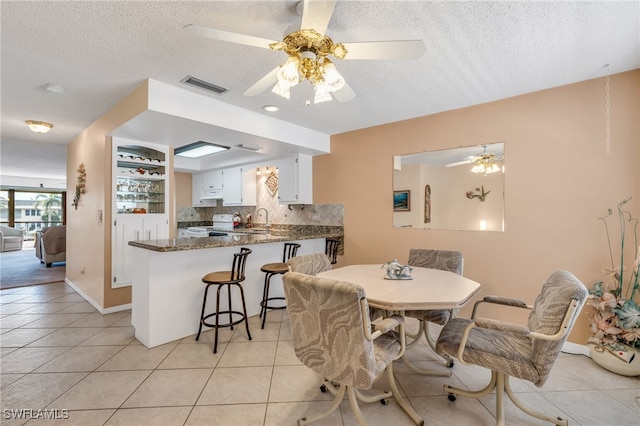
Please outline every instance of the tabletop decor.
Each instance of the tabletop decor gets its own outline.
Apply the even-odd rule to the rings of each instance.
[[[632,198],[628,198],[617,204],[617,210],[620,241],[619,261],[615,263],[607,219],[615,213],[610,208],[607,215],[597,219],[602,221],[605,228],[610,257],[610,267],[604,267],[603,272],[610,278],[605,282],[596,282],[589,292],[588,304],[595,308],[590,316],[591,336],[588,341],[592,359],[602,367],[618,374],[629,376],[640,376],[640,307],[637,300],[639,286],[640,260],[637,229],[639,220],[633,217],[629,211],[623,210],[623,206]],[[625,268],[625,237],[632,237],[635,249],[631,270]]]
[[[401,265],[395,258],[393,261],[389,261],[382,265],[381,269],[386,269],[386,274],[385,279],[396,280],[405,280],[412,279],[411,274],[413,270],[410,266],[406,265]]]

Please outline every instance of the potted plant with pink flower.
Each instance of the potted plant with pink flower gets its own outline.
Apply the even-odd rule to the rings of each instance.
[[[604,267],[603,272],[609,277],[606,281],[596,282],[589,292],[588,304],[594,308],[590,316],[591,336],[588,340],[592,359],[604,368],[619,374],[631,376],[640,375],[640,308],[638,304],[640,264],[640,248],[638,244],[638,219],[634,217],[622,207],[632,198],[627,198],[617,205],[617,212],[620,234],[620,248],[619,263],[615,263],[607,219],[614,215],[610,208],[606,216],[597,218],[603,222],[606,233],[610,257],[610,267]],[[635,251],[632,269],[627,270],[625,266],[625,238],[633,237]]]

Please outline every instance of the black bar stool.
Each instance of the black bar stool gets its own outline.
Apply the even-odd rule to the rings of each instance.
[[[339,246],[340,241],[336,239],[326,239],[326,244],[325,253],[330,260],[330,261],[332,265],[337,263],[338,248]]]
[[[294,243],[284,243],[283,259],[283,263],[272,263],[266,264],[261,267],[261,271],[266,273],[262,300],[260,304],[261,308],[260,318],[262,319],[261,329],[264,329],[266,319],[267,309],[283,309],[287,306],[275,306],[269,305],[269,302],[275,300],[285,300],[285,297],[269,297],[269,292],[270,280],[273,275],[288,273],[288,266],[285,262],[289,259],[296,256],[297,251],[300,247],[300,244]]]
[[[246,326],[248,340],[252,339],[250,334],[243,288],[240,283],[245,280],[245,270],[246,260],[248,256],[252,251],[247,248],[241,248],[240,253],[234,253],[234,257],[231,271],[218,271],[209,273],[202,278],[202,282],[206,284],[198,333],[195,340],[199,340],[203,325],[215,329],[215,337],[213,353],[217,353],[218,333],[218,329],[224,327],[230,327],[233,331],[233,326],[244,321]],[[216,311],[205,316],[205,310],[208,291],[211,285],[217,285],[216,306]],[[233,310],[231,300],[231,285],[239,287],[243,308],[243,312]],[[220,311],[220,297],[221,289],[227,287],[228,301],[228,310]],[[228,314],[229,318],[229,322],[220,324],[219,319],[222,314]],[[209,317],[215,317],[215,324],[205,322]],[[239,316],[239,319],[233,321],[233,315]]]

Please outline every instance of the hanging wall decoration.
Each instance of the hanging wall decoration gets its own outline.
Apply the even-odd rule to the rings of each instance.
[[[425,208],[424,215],[424,223],[430,223],[431,221],[431,189],[430,185],[426,185],[425,188],[425,199],[424,210]]]
[[[271,169],[269,175],[265,181],[265,185],[272,197],[274,195],[278,189],[278,177],[275,170]]]
[[[80,164],[77,170],[78,175],[77,178],[76,189],[74,199],[72,204],[75,208],[77,210],[79,203],[81,195],[86,193],[86,173],[85,168],[83,163]]]
[[[470,199],[477,198],[480,202],[484,202],[486,198],[486,196],[492,191],[485,191],[483,186],[480,188],[476,188],[475,190],[475,194],[474,191],[469,191],[466,193],[466,197]]]

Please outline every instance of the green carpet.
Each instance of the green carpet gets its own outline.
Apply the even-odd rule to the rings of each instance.
[[[0,253],[0,289],[3,289],[64,281],[66,274],[66,262],[55,263],[49,268],[36,257],[34,248],[24,248],[23,250],[6,252]]]

